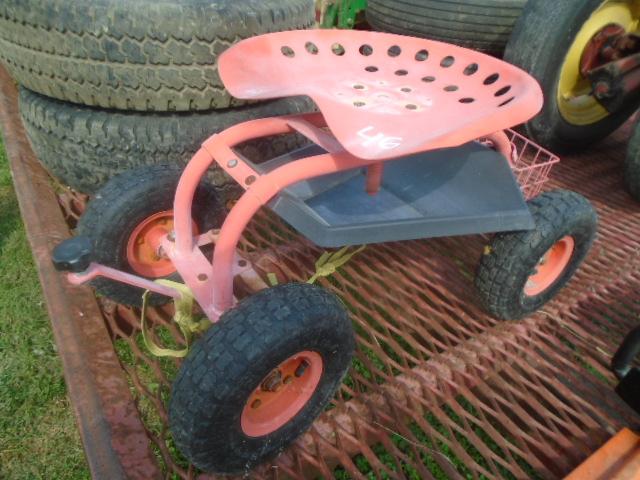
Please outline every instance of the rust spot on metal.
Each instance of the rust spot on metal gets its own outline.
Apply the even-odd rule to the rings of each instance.
[[[149,439],[137,409],[91,289],[72,287],[54,269],[50,259],[51,250],[60,241],[69,236],[69,227],[64,219],[74,224],[83,199],[66,191],[57,198],[51,186],[50,178],[37,161],[30,147],[19,117],[16,86],[4,68],[0,66],[0,121],[17,197],[42,286],[54,335],[63,366],[66,383],[90,469],[94,478],[125,479],[160,478],[160,470],[152,454]],[[60,210],[58,200],[65,210]]]

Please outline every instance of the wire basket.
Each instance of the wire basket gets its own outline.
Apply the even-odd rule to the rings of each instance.
[[[513,147],[511,167],[523,193],[524,197],[528,200],[535,197],[541,192],[543,185],[547,182],[552,166],[560,161],[558,157],[525,137],[512,130],[505,131]]]

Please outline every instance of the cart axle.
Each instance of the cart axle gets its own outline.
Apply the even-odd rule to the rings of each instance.
[[[604,28],[597,34],[593,38],[583,53],[580,69],[583,76],[589,79],[592,85],[593,95],[604,108],[611,113],[615,113],[640,99],[640,36],[632,33],[628,33],[619,25],[612,24]]]

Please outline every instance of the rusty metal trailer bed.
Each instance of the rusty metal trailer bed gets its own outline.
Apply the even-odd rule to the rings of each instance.
[[[338,397],[307,433],[272,463],[252,472],[251,478],[563,478],[623,426],[640,427],[639,418],[613,393],[614,378],[607,368],[610,357],[627,330],[637,325],[640,309],[640,207],[622,190],[621,165],[628,130],[622,129],[608,140],[584,154],[565,158],[552,174],[551,187],[567,187],[585,194],[597,208],[600,218],[599,238],[587,262],[560,296],[544,311],[520,322],[499,322],[482,313],[472,302],[471,271],[484,242],[483,237],[463,237],[370,246],[330,278],[320,281],[341,296],[351,310],[358,334],[358,355]],[[151,357],[140,340],[138,312],[94,297],[89,287],[70,287],[50,264],[50,250],[68,235],[83,207],[85,198],[56,188],[31,151],[19,118],[15,85],[4,69],[0,69],[0,121],[18,198],[41,281],[70,396],[91,472],[95,478],[204,478],[180,457],[169,438],[164,407],[177,361]],[[274,273],[282,280],[307,280],[321,251],[298,237],[277,218],[265,211],[252,223],[242,246],[263,273]],[[157,341],[179,338],[167,309],[149,312]]]

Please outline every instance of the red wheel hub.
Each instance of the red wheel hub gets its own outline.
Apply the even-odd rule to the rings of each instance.
[[[138,224],[129,237],[126,248],[126,254],[127,262],[135,273],[150,278],[159,278],[167,276],[175,272],[175,267],[169,258],[162,254],[160,247],[162,239],[174,229],[173,210],[167,210],[151,215]],[[193,227],[194,233],[198,232],[194,223]]]
[[[580,69],[583,76],[587,77],[590,71],[608,62],[622,58],[623,54],[620,48],[628,45],[629,41],[625,36],[627,32],[621,25],[609,24],[597,33],[591,40],[583,52],[580,64]]]
[[[293,418],[308,402],[319,384],[323,370],[323,359],[318,353],[310,351],[302,351],[286,359],[266,376],[248,398],[241,415],[241,428],[248,437],[257,437],[267,435],[277,430]]]
[[[570,236],[565,236],[553,245],[543,256],[540,260],[536,268],[536,272],[528,278],[524,290],[525,296],[535,296],[540,294],[548,288],[561,276],[571,259],[575,246],[575,240]]]

